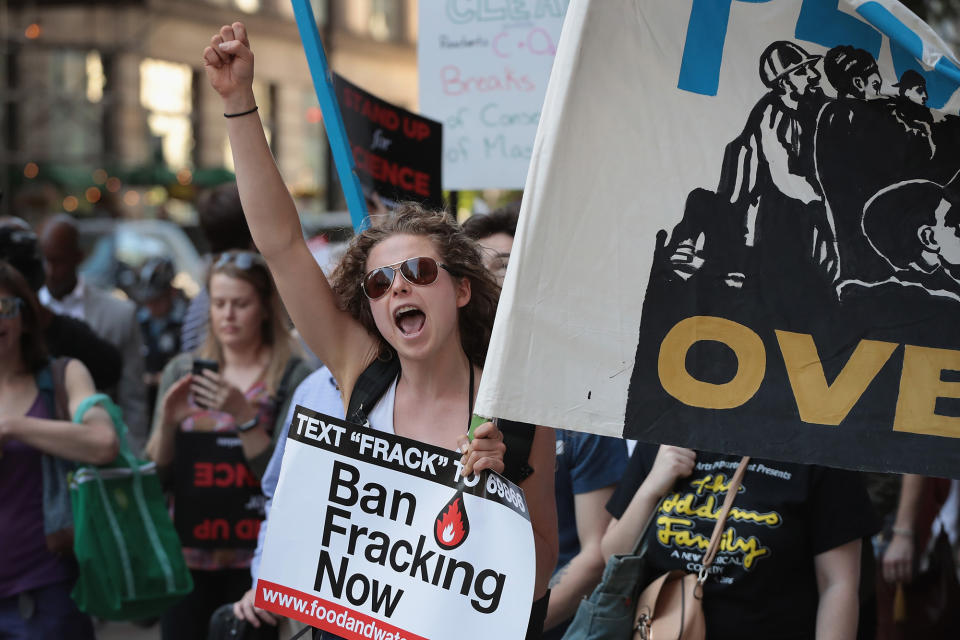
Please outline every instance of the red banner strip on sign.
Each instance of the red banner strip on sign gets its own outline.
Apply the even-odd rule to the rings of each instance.
[[[373,638],[380,640],[428,640],[372,617],[336,603],[328,601],[300,591],[261,579],[257,583],[255,605],[260,608],[290,618],[335,634],[349,640],[367,640]]]

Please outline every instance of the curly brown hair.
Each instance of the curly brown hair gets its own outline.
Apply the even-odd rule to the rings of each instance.
[[[340,308],[348,312],[372,334],[380,339],[382,354],[393,353],[393,349],[379,333],[370,308],[369,300],[360,287],[367,270],[367,257],[374,246],[392,235],[404,234],[428,237],[437,250],[443,263],[449,267],[454,276],[468,278],[471,285],[471,296],[469,302],[457,311],[461,345],[471,363],[483,367],[495,317],[500,288],[492,276],[483,265],[479,246],[464,234],[460,226],[445,212],[428,210],[414,203],[402,203],[393,212],[389,219],[375,228],[369,228],[354,237],[331,277],[331,285],[339,300]]]

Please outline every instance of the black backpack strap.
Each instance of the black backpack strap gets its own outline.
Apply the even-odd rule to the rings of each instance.
[[[49,363],[35,375],[36,384],[46,406],[51,419],[71,421],[68,399],[66,393],[66,387],[65,378],[67,365],[70,359],[65,357],[49,360]]]
[[[497,419],[496,424],[503,435],[503,439],[506,449],[504,456],[504,463],[505,467],[503,475],[517,485],[532,474],[535,470],[528,464],[536,428],[531,424],[502,419]]]
[[[281,407],[290,393],[290,381],[293,373],[303,361],[299,356],[293,356],[288,360],[276,391],[275,398],[276,406]]]
[[[387,359],[375,359],[362,373],[356,381],[348,403],[346,419],[355,424],[367,426],[369,412],[395,381],[400,372],[400,362],[394,353]],[[506,451],[504,458],[505,469],[503,475],[513,482],[518,484],[531,475],[534,470],[528,463],[536,427],[530,424],[507,420],[497,419],[496,423],[503,435]]]
[[[389,358],[385,359],[377,358],[362,372],[354,385],[348,404],[346,416],[347,421],[363,426],[367,425],[369,412],[395,381],[400,372],[400,363],[398,357],[391,353]]]

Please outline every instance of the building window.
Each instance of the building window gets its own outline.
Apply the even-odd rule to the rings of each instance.
[[[260,11],[265,0],[205,0],[207,3],[227,8],[234,8],[244,12],[252,14]],[[270,2],[270,0],[266,0],[266,2]]]
[[[352,0],[349,4],[339,7],[343,13],[342,20],[346,29],[355,35],[383,42],[397,42],[405,40],[404,23],[404,12],[405,4],[404,0]]]
[[[172,168],[182,168],[190,165],[191,153],[194,143],[191,119],[192,75],[190,66],[152,59],[144,59],[140,66],[141,105],[148,113],[147,120],[151,135],[158,139],[164,162]]]
[[[368,25],[370,37],[377,41],[390,42],[400,41],[404,38],[403,27],[403,0],[372,0]]]
[[[63,161],[98,162],[103,151],[102,102],[105,77],[99,52],[66,49],[51,51],[48,70],[50,92],[47,115],[48,128],[51,141],[56,141],[55,155]]]
[[[259,11],[261,7],[260,0],[235,0],[236,8],[247,13],[255,13]]]
[[[329,0],[309,0],[317,25],[322,27],[327,24],[328,6]],[[275,7],[277,12],[282,15],[293,19],[295,15],[291,0],[275,0]]]

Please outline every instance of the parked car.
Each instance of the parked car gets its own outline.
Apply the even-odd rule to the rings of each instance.
[[[118,289],[131,298],[135,298],[139,270],[148,259],[160,256],[168,256],[173,262],[176,272],[173,284],[190,297],[198,292],[204,279],[205,267],[199,252],[185,231],[175,223],[165,220],[118,220],[106,218],[78,219],[81,246],[87,257],[79,268],[86,281],[109,290]]]

